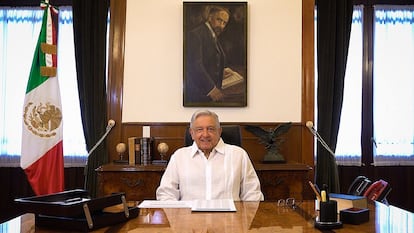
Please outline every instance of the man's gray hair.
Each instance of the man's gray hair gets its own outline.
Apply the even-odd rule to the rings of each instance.
[[[217,6],[213,5],[214,6],[209,6],[208,10],[208,14],[209,16],[212,15],[217,14],[215,13],[223,11],[225,12],[230,16],[231,14],[229,10],[229,9],[226,8],[221,6]]]
[[[220,128],[220,123],[219,118],[217,114],[211,111],[207,110],[198,110],[192,115],[190,123],[190,128],[193,128],[193,124],[196,119],[201,116],[210,116],[214,118],[216,122],[216,127],[219,128]]]

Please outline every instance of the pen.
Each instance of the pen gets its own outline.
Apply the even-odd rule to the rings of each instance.
[[[315,184],[317,183],[313,184],[317,192],[320,193],[320,190],[317,184]]]
[[[328,186],[327,184],[323,184],[323,190],[325,190],[326,200],[327,201],[329,201],[329,197]]]
[[[310,181],[309,180],[309,184],[312,189],[313,190],[315,194],[317,199],[320,200],[321,200],[321,196],[317,190],[314,184]]]
[[[321,200],[322,202],[326,202],[327,200],[326,192],[327,191],[323,190],[321,192]]]

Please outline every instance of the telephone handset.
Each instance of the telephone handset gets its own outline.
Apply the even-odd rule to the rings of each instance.
[[[368,200],[372,200],[373,201],[377,200],[383,202],[388,194],[391,190],[390,186],[389,186],[388,182],[385,181],[381,179],[375,182],[365,191],[364,196],[366,196]]]
[[[351,195],[361,196],[363,195],[365,190],[371,183],[371,182],[367,177],[363,176],[360,176],[356,177],[350,186],[347,193]]]

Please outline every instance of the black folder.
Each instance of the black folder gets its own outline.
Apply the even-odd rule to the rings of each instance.
[[[125,193],[116,193],[107,196],[92,199],[86,190],[77,189],[53,194],[15,199],[15,201],[21,210],[26,213],[35,213],[35,226],[67,230],[84,231],[89,231],[127,221],[138,216],[139,208],[136,206],[129,207],[126,202]],[[107,212],[104,208],[120,205],[120,212]]]

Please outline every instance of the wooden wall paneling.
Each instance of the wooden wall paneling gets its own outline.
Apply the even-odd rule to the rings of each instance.
[[[154,153],[155,158],[159,158],[159,154],[156,150],[156,146],[161,142],[166,142],[169,146],[169,150],[167,154],[170,155],[177,149],[184,145],[184,134],[185,130],[188,126],[188,123],[124,123],[122,126],[122,131],[123,133],[119,142],[127,143],[127,139],[130,137],[142,137],[142,129],[144,125],[151,127],[151,137],[154,137]],[[282,137],[284,141],[281,146],[280,152],[288,163],[302,163],[302,152],[301,148],[302,140],[302,124],[298,123],[293,123],[291,129],[284,135]],[[279,123],[228,123],[224,122],[223,124],[237,124],[241,126],[242,136],[242,146],[249,154],[253,162],[257,163],[261,162],[266,152],[264,145],[260,143],[259,138],[244,129],[244,125],[256,125],[268,130],[275,128]],[[118,155],[110,160],[118,159]]]
[[[169,151],[167,153],[168,157],[172,153],[177,149],[183,146],[184,142],[184,133],[188,123],[164,123],[124,123],[122,126],[122,134],[120,142],[127,143],[127,139],[130,137],[142,137],[142,132],[143,126],[150,126],[151,135],[150,136],[154,138],[154,159],[159,159],[160,155],[156,149],[156,147],[159,143],[163,142],[167,143],[169,147]]]
[[[300,129],[301,127],[299,123],[293,123],[292,126],[286,134],[281,137],[283,141],[280,148],[280,153],[288,163],[300,163],[302,159],[301,158],[301,148],[300,150],[301,142],[301,138]],[[248,152],[252,156],[252,160],[257,163],[261,162],[266,152],[264,145],[260,143],[259,138],[244,129],[243,130],[243,146]],[[270,125],[262,123],[258,125],[267,130],[274,129],[280,123]],[[251,125],[257,125],[256,123]]]
[[[315,0],[302,0],[302,102],[302,113],[301,120],[303,125],[305,126],[307,121],[314,121],[314,110],[315,88],[314,79],[315,72],[314,49],[314,16]],[[301,127],[301,163],[307,164],[313,168],[309,174],[309,180],[314,181],[315,172],[314,171],[315,165],[314,154],[314,139],[312,134],[305,127]],[[306,184],[304,191],[306,198],[310,197],[314,198],[311,188]]]
[[[315,0],[302,0],[302,114],[301,119],[303,126],[305,126],[307,121],[311,121],[314,122],[315,92],[314,76],[315,74],[314,47],[314,16]],[[309,165],[314,168],[314,144],[313,135],[304,127],[302,127],[301,142],[302,143],[300,147],[302,151],[301,162]],[[310,177],[314,177],[314,169],[311,172]]]
[[[118,156],[114,148],[120,141],[122,130],[122,107],[123,87],[124,65],[125,43],[126,8],[126,0],[110,0],[110,19],[108,60],[107,97],[108,106],[107,111],[108,118],[116,121],[116,125],[112,129],[107,138],[106,143],[109,154],[109,161],[111,161],[115,158],[118,159]]]

